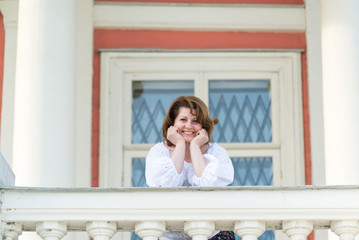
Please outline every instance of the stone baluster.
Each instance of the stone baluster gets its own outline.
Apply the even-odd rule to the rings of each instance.
[[[356,235],[359,233],[359,222],[356,220],[344,220],[340,221],[335,221],[331,222],[331,229],[334,233],[338,235],[340,240],[354,240]]]
[[[96,221],[94,222],[90,222],[86,224],[86,229],[90,236],[95,240],[107,240],[111,238],[116,232],[117,230],[117,226],[115,222],[100,221]]]
[[[4,223],[4,234],[5,240],[15,240],[18,236],[22,234],[22,225],[18,223]]]
[[[67,227],[66,223],[59,222],[55,222],[49,221],[50,222],[46,222],[38,223],[36,226],[36,231],[37,233],[42,239],[47,240],[58,240],[64,237],[67,233]]]
[[[313,221],[297,220],[295,221],[284,221],[283,223],[283,227],[282,229],[285,234],[293,240],[306,240],[308,235],[313,231]]]
[[[135,224],[135,233],[139,236],[144,240],[157,240],[164,234],[166,230],[166,226],[165,222],[149,221],[145,221],[147,222],[140,222]]]
[[[241,240],[257,240],[257,238],[261,235],[262,235],[266,228],[265,223],[260,221],[241,221],[235,223],[234,231],[243,239]]]
[[[215,223],[213,222],[199,222],[193,221],[195,222],[185,222],[184,227],[185,232],[194,240],[207,240],[211,234],[215,231]]]

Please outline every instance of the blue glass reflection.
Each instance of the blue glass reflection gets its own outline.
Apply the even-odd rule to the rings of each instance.
[[[209,108],[212,115],[216,116],[219,120],[219,124],[216,125],[213,134],[213,138],[214,142],[272,142],[271,117],[271,102],[270,95],[269,80],[209,80]]]
[[[194,82],[181,80],[172,81],[133,81],[132,86],[132,138],[131,143],[156,143],[162,141],[162,123],[168,109],[173,100],[179,96],[185,95],[188,96],[194,94]]]

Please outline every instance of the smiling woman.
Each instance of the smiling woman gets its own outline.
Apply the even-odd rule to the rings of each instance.
[[[197,136],[199,132],[202,128],[202,126],[197,120],[196,116],[191,114],[191,109],[183,107],[182,106],[179,110],[179,114],[177,116],[175,120],[174,126],[169,128],[174,130],[173,133],[177,133],[174,135],[182,137],[185,143],[189,143]]]
[[[233,166],[228,154],[225,149],[214,143],[210,143],[214,125],[218,122],[217,118],[211,119],[209,116],[209,110],[203,101],[197,97],[191,96],[179,96],[171,105],[164,119],[162,133],[163,137],[163,141],[152,147],[146,158],[146,178],[147,184],[151,187],[169,187],[192,186],[227,186],[233,182],[234,174]],[[189,237],[181,232],[167,232],[160,240],[186,239]],[[234,239],[234,232],[216,232],[211,239]]]
[[[165,140],[170,147],[171,146],[176,145],[171,141],[166,141],[168,137],[167,129],[172,126],[177,127],[180,132],[187,132],[184,130],[189,130],[186,135],[189,135],[191,131],[198,132],[201,128],[205,129],[208,134],[209,138],[207,142],[211,141],[211,136],[214,126],[214,125],[218,123],[218,119],[214,117],[214,120],[210,119],[209,115],[209,111],[207,107],[203,101],[197,97],[189,96],[181,96],[176,99],[169,108],[164,120],[163,125],[163,129],[162,133],[164,142]]]

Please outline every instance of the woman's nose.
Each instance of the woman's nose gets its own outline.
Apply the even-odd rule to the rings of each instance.
[[[192,127],[192,124],[189,120],[186,124],[186,127]]]

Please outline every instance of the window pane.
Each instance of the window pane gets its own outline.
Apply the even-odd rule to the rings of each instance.
[[[257,185],[272,185],[273,176],[272,165],[272,157],[241,157],[237,158],[231,158],[234,168],[235,173],[234,176],[234,180],[231,186]],[[147,186],[145,179],[145,158],[132,158],[132,187],[143,187]]]
[[[214,142],[271,142],[272,138],[271,119],[270,80],[209,80],[209,108],[211,113],[219,119],[219,124],[216,125],[213,134],[213,138]]]
[[[163,81],[133,81],[132,86],[132,143],[156,143],[162,141],[162,126],[163,120],[168,109],[173,100],[179,96],[184,95],[194,95],[194,81],[178,80],[175,81],[169,80]]]
[[[273,176],[272,165],[272,157],[241,157],[237,158],[231,158],[233,165],[235,174],[234,176],[234,180],[231,186],[255,185],[272,185]]]
[[[132,231],[131,240],[141,240],[141,239],[138,235],[133,232]]]
[[[273,185],[272,157],[240,157],[238,158],[231,158],[234,168],[234,182],[229,186],[258,185]],[[274,232],[275,231],[267,230],[257,240],[271,240],[275,239]],[[238,240],[242,239],[235,233],[235,239]]]
[[[132,186],[135,187],[147,187],[145,176],[145,158],[132,158],[132,180],[131,178]]]

